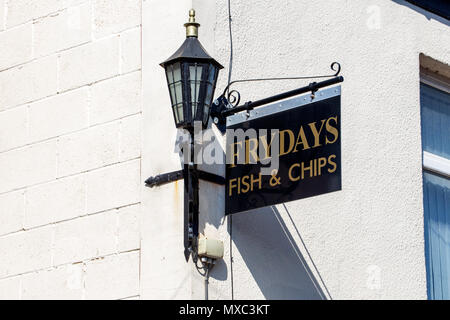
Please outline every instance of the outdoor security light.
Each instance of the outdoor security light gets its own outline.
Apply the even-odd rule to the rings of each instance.
[[[193,129],[194,125],[194,121],[201,121],[204,129],[207,126],[218,74],[218,71],[224,67],[220,64],[207,53],[197,38],[199,24],[195,22],[195,12],[193,9],[189,11],[189,22],[184,25],[186,28],[186,39],[182,45],[171,57],[161,64],[165,69],[175,123],[177,128]]]

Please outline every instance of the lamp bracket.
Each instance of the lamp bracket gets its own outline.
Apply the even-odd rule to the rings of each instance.
[[[160,186],[168,183],[177,181],[183,179],[184,175],[183,170],[175,171],[154,176],[148,178],[145,182],[146,186],[151,188],[156,186]],[[193,170],[192,172],[198,177],[196,178],[206,181],[220,185],[225,185],[225,178],[219,175],[204,171],[200,170]]]

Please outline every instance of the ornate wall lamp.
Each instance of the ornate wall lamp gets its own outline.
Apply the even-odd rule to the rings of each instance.
[[[156,176],[146,180],[147,186],[152,187],[184,178],[184,239],[185,257],[188,261],[190,253],[195,249],[198,237],[199,193],[199,178],[213,183],[224,184],[224,178],[210,173],[198,170],[194,160],[194,122],[201,122],[203,129],[207,126],[219,70],[224,67],[210,56],[203,47],[198,39],[198,28],[200,24],[195,21],[195,12],[192,8],[189,12],[189,22],[185,24],[186,30],[186,39],[180,48],[169,58],[160,64],[165,70],[171,102],[172,111],[176,127],[186,129],[190,134],[190,150],[183,150],[183,152],[190,152],[190,158],[182,170]]]

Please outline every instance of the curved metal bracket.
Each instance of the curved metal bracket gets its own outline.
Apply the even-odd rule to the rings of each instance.
[[[233,90],[229,91],[231,86],[237,83],[250,82],[269,81],[292,80],[312,79],[338,77],[341,71],[341,65],[337,62],[333,62],[330,67],[335,72],[334,74],[314,76],[289,77],[283,77],[263,78],[247,79],[237,80],[230,82],[224,90],[221,96],[225,97],[228,102],[232,107],[236,107],[240,102],[241,96],[238,90]]]
[[[219,130],[224,133],[226,129],[226,118],[231,115],[243,111],[247,111],[259,106],[276,101],[307,92],[310,92],[313,99],[316,92],[321,88],[335,84],[344,81],[343,77],[339,75],[341,71],[341,65],[337,62],[333,62],[330,67],[336,73],[328,75],[302,77],[266,78],[256,79],[238,80],[231,82],[225,89],[222,95],[215,100],[211,108],[211,116]],[[232,84],[243,82],[261,81],[282,80],[305,79],[312,79],[314,78],[332,78],[318,82],[312,82],[307,86],[289,91],[253,102],[249,101],[242,105],[239,105],[240,101],[240,93],[236,90],[228,91]]]

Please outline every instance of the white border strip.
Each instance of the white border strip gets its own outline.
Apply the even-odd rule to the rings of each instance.
[[[423,153],[423,165],[424,169],[429,170],[444,176],[449,177],[450,177],[450,160],[433,154],[425,151]]]
[[[316,92],[313,100],[310,95],[312,94],[308,93],[298,97],[268,105],[261,106],[254,109],[248,112],[243,111],[228,117],[227,120],[227,126],[229,126],[263,117],[276,113],[292,109],[337,96],[341,95],[341,86],[339,85],[337,86],[323,89]]]

